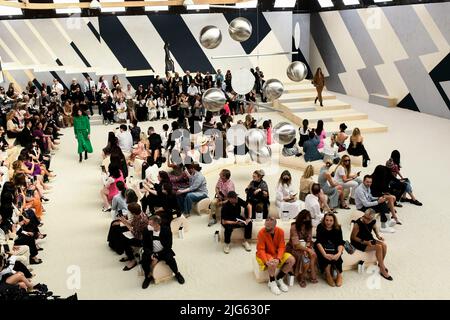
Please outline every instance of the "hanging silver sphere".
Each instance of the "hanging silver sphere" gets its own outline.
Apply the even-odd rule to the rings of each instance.
[[[233,89],[237,94],[244,95],[250,92],[253,88],[255,84],[255,78],[254,76],[249,69],[241,69],[239,70],[233,70],[232,75],[231,84]]]
[[[249,150],[252,151],[256,152],[257,151],[265,146],[266,146],[267,138],[264,130],[260,129],[253,128],[253,129],[248,130],[246,136],[246,144]]]
[[[273,130],[273,134],[274,140],[280,144],[285,145],[291,143],[295,138],[296,134],[296,130],[294,126],[289,123],[285,122],[281,122],[274,126]]]
[[[226,138],[228,143],[234,146],[240,146],[246,143],[246,138],[247,130],[245,126],[241,124],[237,124],[232,126],[227,130],[226,134]]]
[[[249,151],[249,154],[252,160],[252,161],[256,161],[257,163],[262,164],[269,162],[270,162],[271,158],[271,149],[266,146],[256,151]]]
[[[249,39],[252,33],[252,26],[249,20],[247,19],[242,17],[238,17],[231,21],[229,25],[228,31],[229,33],[231,38],[236,41],[241,42],[245,41]]]
[[[209,111],[214,112],[220,111],[224,106],[225,102],[226,104],[226,99],[225,95],[222,90],[215,88],[210,88],[203,93],[202,99],[202,103],[205,108]]]
[[[210,25],[203,27],[200,32],[199,39],[199,40],[203,47],[207,49],[213,49],[220,45],[220,44],[222,40],[222,35],[220,29],[215,26]]]
[[[284,88],[283,84],[279,80],[275,79],[268,79],[264,84],[262,89],[265,97],[266,97],[268,101],[272,101],[278,99],[283,94]]]
[[[296,82],[299,82],[305,79],[308,73],[307,67],[303,62],[297,61],[292,62],[288,65],[286,72],[289,79]]]

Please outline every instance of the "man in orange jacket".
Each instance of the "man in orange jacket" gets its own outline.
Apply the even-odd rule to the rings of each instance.
[[[280,228],[275,226],[277,222],[275,218],[268,216],[265,222],[265,227],[259,231],[257,238],[257,247],[256,258],[261,270],[268,270],[269,276],[269,281],[268,285],[272,293],[279,295],[282,291],[287,293],[288,287],[282,280],[287,273],[291,273],[296,259],[290,254],[285,251],[284,231]],[[277,268],[281,269],[275,279],[275,274]]]

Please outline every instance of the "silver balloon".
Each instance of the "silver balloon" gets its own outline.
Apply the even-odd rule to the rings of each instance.
[[[221,110],[226,102],[226,98],[225,95],[222,90],[215,88],[210,88],[203,93],[202,100],[203,106],[208,110],[212,112],[216,112]]]
[[[295,138],[296,134],[296,130],[294,126],[289,123],[285,122],[280,122],[273,128],[274,140],[283,145],[285,145],[291,143]]]
[[[215,26],[209,25],[204,27],[203,27],[200,32],[199,40],[203,47],[207,48],[208,49],[213,49],[217,47],[221,43],[222,39],[222,35],[220,29]]]
[[[232,72],[232,76],[231,83],[233,90],[237,93],[241,95],[244,95],[248,93],[253,89],[255,82],[255,77],[251,72],[249,69],[240,69],[238,70],[233,70]]]
[[[252,161],[256,161],[257,163],[262,164],[269,162],[271,159],[271,149],[266,146],[256,151],[249,151],[250,156],[252,160]]]
[[[266,146],[267,138],[264,130],[254,128],[247,131],[246,137],[245,141],[247,146],[250,151],[254,151],[255,152]]]
[[[297,61],[292,62],[288,65],[286,72],[289,79],[296,82],[299,82],[305,79],[308,73],[307,67],[306,66],[303,62]]]
[[[279,80],[275,79],[268,79],[264,84],[262,89],[264,94],[267,99],[267,100],[272,101],[278,99],[283,94],[284,88],[283,84]]]
[[[240,124],[237,124],[232,126],[227,130],[226,134],[226,138],[228,143],[234,146],[240,146],[246,143],[246,136],[247,130],[244,125]]]
[[[236,41],[241,42],[245,41],[249,39],[252,33],[252,26],[249,20],[245,18],[241,17],[238,17],[230,22],[228,30],[231,38]]]

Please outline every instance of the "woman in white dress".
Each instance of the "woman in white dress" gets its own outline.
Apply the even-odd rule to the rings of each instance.
[[[146,105],[148,109],[148,118],[150,121],[158,119],[157,118],[157,111],[156,100],[155,100],[150,97],[148,99],[146,103]]]
[[[166,119],[168,118],[167,101],[162,92],[159,97],[157,99],[157,107],[159,108],[160,114],[160,118],[162,119]]]
[[[288,170],[284,170],[281,175],[278,183],[276,197],[276,205],[278,209],[281,218],[285,217],[290,219],[294,219],[298,214],[301,210],[303,206],[301,201],[298,200],[296,194],[291,186],[292,182],[292,178],[290,173]]]
[[[123,98],[121,97],[117,103],[116,101],[117,119],[119,123],[126,123],[127,119],[127,108],[126,103],[125,103]]]

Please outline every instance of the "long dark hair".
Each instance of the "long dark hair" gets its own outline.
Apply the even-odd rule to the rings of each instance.
[[[125,198],[125,194],[127,189],[126,188],[125,183],[122,181],[118,181],[116,184],[117,187],[120,192],[122,197]]]
[[[161,178],[160,184],[162,185],[166,183],[170,183],[170,179],[168,173],[166,171],[162,171],[162,170],[158,172],[158,173]]]
[[[323,122],[322,120],[318,120],[316,129],[315,131],[317,136],[320,136],[323,130]]]
[[[391,154],[391,158],[396,165],[398,165],[399,169],[401,167],[400,164],[400,152],[397,150],[393,150]]]
[[[111,163],[110,164],[108,168],[108,171],[111,177],[115,178],[115,179],[119,178],[121,174],[120,167],[115,164]]]
[[[308,119],[304,119],[302,122],[303,127],[303,131],[306,133],[308,129],[309,122]]]
[[[391,170],[387,167],[382,165],[378,165],[375,169],[371,176],[372,178],[372,184],[371,189],[375,191],[383,192],[387,192],[389,188],[389,183],[392,179],[392,174]]]
[[[308,232],[312,230],[312,221],[311,215],[309,211],[305,209],[303,209],[297,216],[295,222],[296,230],[299,231],[303,228],[301,227],[304,226],[306,231]],[[304,221],[307,219],[309,219],[308,223]]]

